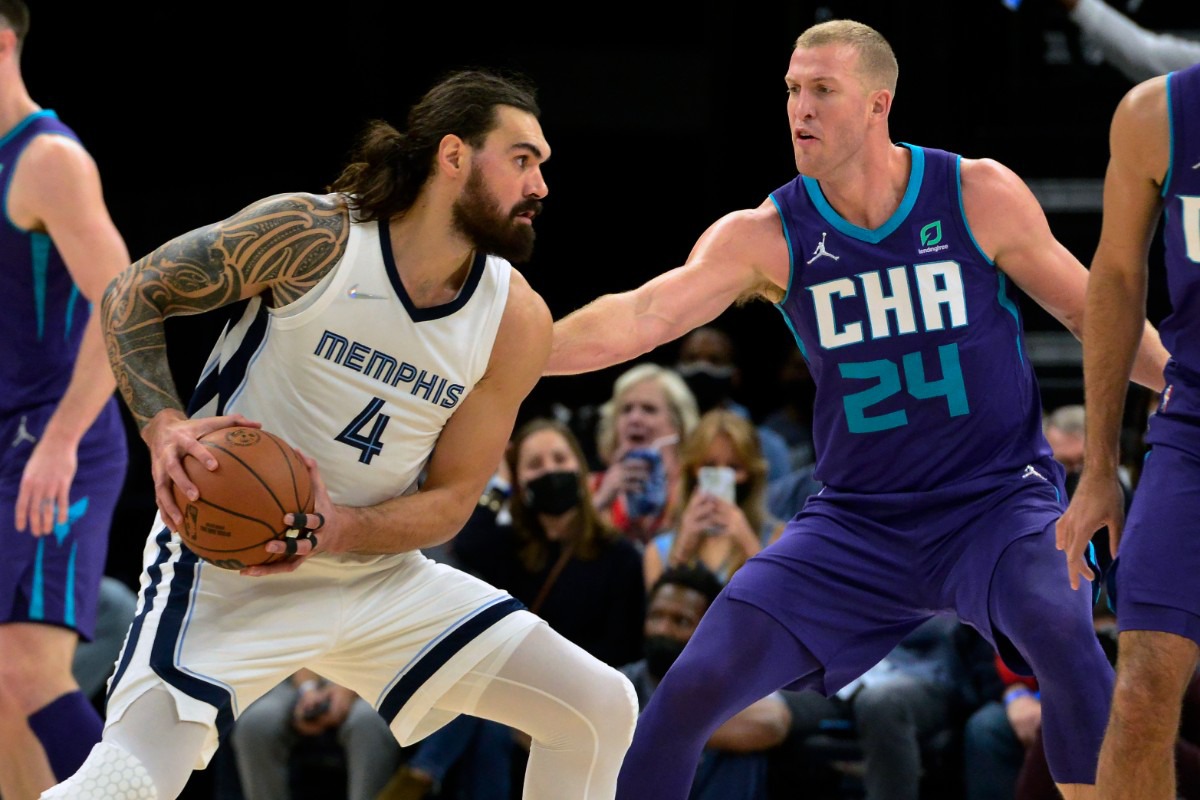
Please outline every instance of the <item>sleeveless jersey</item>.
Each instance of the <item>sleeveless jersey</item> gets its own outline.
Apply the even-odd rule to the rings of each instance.
[[[1200,434],[1195,433],[1195,426],[1200,425],[1200,348],[1197,343],[1200,332],[1200,64],[1167,75],[1167,97],[1170,131],[1170,158],[1168,172],[1163,185],[1164,211],[1163,234],[1166,275],[1171,311],[1158,326],[1161,338],[1171,357],[1164,372],[1167,387],[1161,399],[1159,411],[1151,421],[1146,438],[1151,443],[1178,441],[1178,437],[1186,436],[1193,449],[1200,449]],[[1191,431],[1177,427],[1178,421],[1187,424]]]
[[[913,157],[907,189],[897,210],[883,225],[870,231],[844,220],[824,197],[818,182],[802,174],[772,193],[789,246],[791,269],[787,294],[778,306],[806,359],[817,389],[814,417],[815,479],[840,490],[875,493],[924,491],[994,473],[1023,468],[1051,452],[1041,432],[1041,402],[1036,379],[1024,347],[1017,289],[980,249],[967,225],[961,199],[960,155],[905,144]]]
[[[81,295],[51,239],[47,234],[22,230],[7,215],[8,196],[17,161],[26,146],[38,135],[62,135],[78,141],[78,137],[50,110],[42,110],[29,115],[0,140],[0,186],[5,206],[4,220],[0,224],[0,293],[6,312],[0,315],[0,340],[5,342],[6,355],[0,361],[0,417],[48,403],[57,403],[68,386],[91,304]]]
[[[485,371],[507,300],[512,266],[503,259],[478,254],[456,299],[433,308],[415,308],[397,273],[386,224],[352,223],[344,255],[327,276],[301,299],[273,310],[254,297],[238,320],[229,322],[209,357],[189,407],[191,417],[240,412],[316,459],[334,503],[363,507],[413,491],[443,426]]]

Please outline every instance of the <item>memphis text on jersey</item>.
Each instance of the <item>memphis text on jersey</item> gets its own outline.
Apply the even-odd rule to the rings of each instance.
[[[357,341],[351,341],[341,335],[325,329],[317,345],[314,355],[364,375],[392,387],[408,383],[410,394],[447,409],[455,407],[466,389],[462,384],[450,383],[446,378],[421,368]]]

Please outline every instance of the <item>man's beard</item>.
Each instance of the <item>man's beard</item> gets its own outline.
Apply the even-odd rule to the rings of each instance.
[[[478,171],[473,171],[467,182],[462,195],[452,206],[452,220],[454,228],[461,233],[479,250],[502,257],[514,263],[522,263],[528,261],[532,254],[535,236],[532,226],[514,221],[517,214],[524,211],[540,211],[541,203],[536,200],[524,201],[507,214],[499,210],[498,204],[488,192]]]

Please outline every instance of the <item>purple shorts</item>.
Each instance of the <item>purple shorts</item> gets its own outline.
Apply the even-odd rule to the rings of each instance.
[[[127,442],[116,399],[106,406],[78,446],[78,464],[70,492],[68,522],[42,538],[15,529],[15,506],[25,465],[55,407],[44,406],[13,415],[0,425],[0,532],[0,542],[4,555],[0,562],[0,622],[36,622],[71,628],[90,641],[95,628],[100,583],[105,569],[112,515],[123,486],[128,462]]]
[[[1001,630],[995,628],[989,610],[990,596],[1023,591],[1025,586],[997,586],[993,580],[994,569],[1005,548],[1019,538],[1038,534],[1043,542],[1022,578],[1048,586],[1079,613],[1090,616],[1090,607],[1070,587],[1062,554],[1055,549],[1054,523],[1064,510],[1063,470],[1053,459],[1043,459],[1023,469],[921,494],[856,494],[826,489],[810,497],[779,540],[749,560],[732,578],[726,592],[731,598],[757,606],[785,626],[824,665],[826,693],[831,694],[881,660],[906,633],[933,613],[951,612],[980,632],[1000,652],[1009,666],[1025,675],[1032,672]]]
[[[1110,569],[1109,588],[1116,612],[1119,630],[1147,630],[1173,633],[1200,643],[1200,542],[1200,456],[1168,445],[1156,444],[1151,449],[1136,487],[1126,525],[1119,544],[1119,553]]]

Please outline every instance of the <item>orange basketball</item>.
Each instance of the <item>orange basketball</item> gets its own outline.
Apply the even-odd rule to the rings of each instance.
[[[282,560],[287,556],[266,551],[264,544],[284,537],[288,529],[283,520],[284,514],[299,512],[311,513],[314,509],[314,496],[307,467],[292,447],[277,436],[260,429],[237,426],[218,430],[201,437],[199,441],[211,451],[218,463],[216,470],[210,471],[190,454],[183,459],[184,469],[199,491],[199,499],[191,501],[175,486],[174,497],[184,519],[180,537],[185,546],[201,558],[221,568],[235,569]]]

